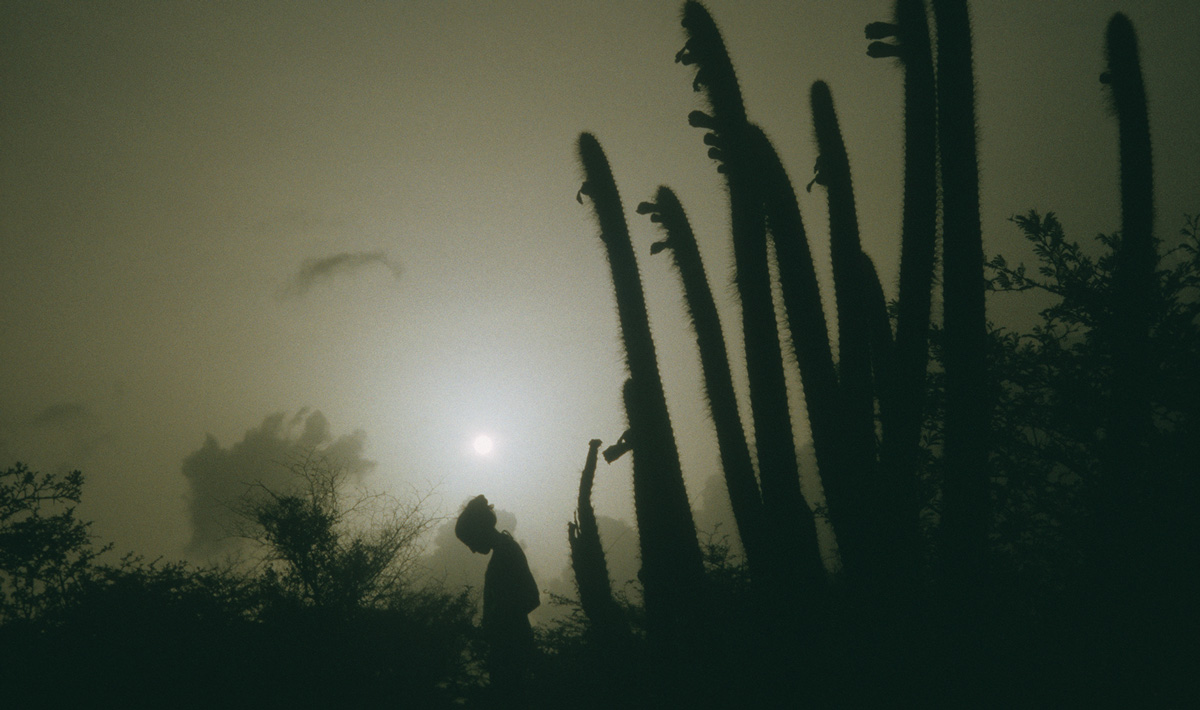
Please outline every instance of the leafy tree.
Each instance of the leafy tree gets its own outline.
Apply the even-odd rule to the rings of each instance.
[[[327,705],[363,705],[402,699],[416,706],[438,707],[469,694],[478,683],[469,644],[474,635],[475,601],[467,589],[453,594],[435,585],[419,585],[415,570],[425,534],[439,521],[427,513],[426,496],[405,499],[353,487],[339,463],[316,449],[286,462],[294,484],[282,490],[256,483],[243,502],[244,534],[259,544],[257,638],[269,659],[254,689],[275,688],[269,702]]]
[[[1165,699],[1185,676],[1175,653],[1159,656],[1134,651],[1140,648],[1195,648],[1195,641],[1182,632],[1195,617],[1188,591],[1200,538],[1192,520],[1200,495],[1195,473],[1200,446],[1200,302],[1200,216],[1187,216],[1178,238],[1168,245],[1155,239],[1151,287],[1138,306],[1145,318],[1146,341],[1137,397],[1147,405],[1149,426],[1136,435],[1113,428],[1126,384],[1121,366],[1128,306],[1113,276],[1119,265],[1123,234],[1098,235],[1093,248],[1068,239],[1054,214],[1030,213],[1012,218],[1038,258],[1035,270],[997,256],[988,261],[989,288],[996,293],[1037,291],[1051,297],[1038,322],[1026,332],[992,327],[989,357],[996,402],[991,431],[993,522],[992,545],[1004,573],[996,597],[1032,626],[1052,618],[1059,627],[1057,640],[1039,647],[1061,649],[1045,663],[1076,672],[1075,687],[1090,688],[1098,696],[1152,686]],[[1137,446],[1139,462],[1113,474],[1113,449]],[[1110,668],[1103,686],[1094,686],[1095,668]]]
[[[311,451],[284,464],[293,475],[294,486],[281,491],[258,482],[243,504],[244,535],[260,544],[264,565],[264,581],[281,596],[304,605],[342,609],[383,607],[404,591],[404,587],[416,559],[422,552],[421,541],[437,520],[427,515],[424,496],[405,501],[386,494],[350,490],[345,470],[317,451]]]
[[[994,292],[1041,291],[1053,298],[1029,333],[993,328],[992,370],[995,374],[999,405],[993,419],[997,542],[1028,564],[1040,555],[1043,570],[1060,563],[1050,551],[1061,549],[1069,530],[1084,534],[1093,524],[1119,525],[1127,536],[1147,532],[1116,521],[1087,521],[1100,496],[1109,496],[1102,471],[1105,443],[1115,435],[1107,429],[1114,384],[1114,350],[1117,346],[1116,307],[1112,276],[1121,235],[1098,235],[1096,251],[1068,239],[1055,215],[1032,212],[1013,218],[1039,260],[1035,275],[1022,264],[1011,267],[1002,255],[989,260],[989,288]],[[1193,473],[1200,440],[1200,377],[1195,368],[1200,348],[1200,216],[1190,216],[1180,231],[1181,240],[1163,254],[1156,267],[1153,292],[1144,307],[1149,314],[1149,356],[1146,395],[1151,404],[1153,427],[1148,451],[1151,475],[1132,480],[1128,490],[1119,491],[1131,513],[1149,507],[1158,519],[1149,529],[1175,523],[1175,507],[1194,493]]]
[[[34,619],[67,603],[72,592],[88,578],[94,558],[112,547],[93,548],[89,522],[80,521],[75,514],[75,507],[80,501],[84,475],[79,470],[62,475],[37,473],[20,462],[0,473],[0,623],[13,619]]]
[[[468,592],[449,593],[435,586],[416,587],[410,571],[422,534],[435,520],[424,513],[424,499],[401,502],[383,495],[352,494],[335,465],[315,454],[291,463],[298,485],[285,493],[257,486],[259,494],[246,508],[264,549],[260,566],[227,565],[199,568],[180,562],[148,561],[131,554],[114,564],[101,564],[95,557],[112,546],[93,549],[87,523],[76,519],[73,506],[81,499],[83,475],[42,476],[19,464],[0,476],[0,556],[4,605],[0,625],[0,703],[6,707],[134,706],[140,707],[289,706],[365,706],[401,700],[418,707],[451,707],[476,684],[469,651],[474,603]]]

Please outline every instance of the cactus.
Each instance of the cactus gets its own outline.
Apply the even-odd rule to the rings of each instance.
[[[779,578],[810,589],[824,575],[816,542],[815,521],[800,489],[796,456],[775,307],[771,292],[764,217],[758,166],[750,141],[750,130],[734,71],[716,25],[701,4],[690,1],[684,4],[682,24],[689,39],[675,59],[685,65],[697,65],[694,88],[705,92],[712,114],[695,111],[688,118],[693,126],[709,129],[704,139],[726,180],[730,201],[736,287],[741,302],[743,335],[750,387],[750,399],[765,518],[783,553],[777,556]]]
[[[812,86],[811,97],[814,128],[819,149],[815,182],[826,186],[828,191],[831,254],[837,317],[839,377],[843,416],[841,436],[845,454],[844,466],[836,476],[822,475],[847,574],[860,578],[867,572],[865,556],[873,549],[869,528],[879,525],[876,497],[875,417],[867,316],[859,233],[849,162],[828,86],[819,80]]]
[[[844,465],[842,405],[826,321],[810,249],[792,184],[773,146],[760,128],[751,125],[750,139],[761,174],[762,195],[770,236],[774,245],[782,297],[784,301],[789,333],[801,376],[818,468],[822,479],[838,478]]]
[[[574,572],[582,608],[592,625],[593,632],[602,645],[611,647],[620,644],[629,634],[628,626],[620,609],[613,597],[604,551],[601,542],[591,497],[600,440],[592,440],[581,475],[575,521],[568,524],[568,537],[572,567]]]
[[[888,413],[894,412],[895,406],[893,392],[896,378],[895,369],[895,347],[891,325],[887,310],[886,298],[874,263],[866,253],[859,251],[856,277],[861,285],[867,342],[871,369],[876,390],[875,395],[879,402],[881,430],[885,432],[893,425]],[[884,468],[881,460],[880,469]]]
[[[630,426],[634,461],[633,485],[643,567],[642,572],[648,623],[663,641],[679,635],[696,621],[703,582],[703,565],[662,385],[637,264],[627,228],[621,200],[606,157],[597,139],[587,132],[579,136],[578,147],[585,179],[578,196],[590,195],[612,273],[621,332],[630,378],[625,387],[625,404]]]
[[[941,527],[945,569],[952,584],[974,586],[983,583],[986,567],[990,513],[987,441],[990,408],[986,383],[986,331],[981,226],[980,221],[974,90],[970,24],[965,0],[933,0],[937,42],[937,103],[939,148],[943,197],[943,308],[946,409],[942,522]]]
[[[682,281],[687,308],[697,340],[710,414],[714,424],[726,483],[738,531],[752,573],[757,579],[762,577],[769,552],[762,512],[763,505],[739,411],[720,319],[691,226],[677,197],[668,187],[660,186],[652,202],[642,202],[637,209],[638,213],[646,214],[666,232],[666,238],[652,245],[651,253],[669,250]]]
[[[1119,129],[1121,214],[1121,238],[1115,251],[1112,286],[1113,408],[1110,427],[1112,434],[1106,457],[1111,494],[1125,498],[1146,484],[1144,459],[1147,433],[1151,427],[1149,405],[1147,398],[1150,307],[1155,291],[1155,271],[1157,260],[1153,231],[1154,216],[1152,155],[1146,98],[1139,60],[1137,40],[1131,23],[1125,15],[1117,13],[1110,19],[1106,34],[1107,70],[1102,79],[1109,87]]]
[[[886,487],[885,501],[893,521],[891,533],[884,542],[890,549],[881,554],[899,574],[915,572],[919,559],[919,499],[916,482],[928,363],[928,340],[937,228],[937,123],[935,84],[928,24],[924,0],[897,0],[894,7],[894,23],[874,23],[866,28],[867,38],[874,40],[867,50],[872,57],[897,57],[904,69],[904,186],[896,331],[889,374],[882,382],[876,369],[882,431],[880,454],[881,484]],[[878,41],[894,36],[896,44]],[[881,335],[875,339],[883,347]]]
[[[1106,33],[1107,68],[1101,79],[1107,86],[1118,125],[1120,168],[1121,230],[1113,251],[1111,290],[1111,321],[1096,334],[1110,345],[1112,358],[1110,410],[1105,418],[1106,435],[1101,448],[1101,485],[1096,487],[1090,534],[1090,588],[1097,603],[1094,613],[1104,614],[1104,606],[1147,591],[1146,580],[1164,578],[1179,562],[1163,552],[1152,530],[1159,529],[1171,495],[1159,475],[1151,476],[1149,443],[1154,432],[1150,396],[1155,376],[1151,368],[1150,331],[1158,288],[1156,243],[1154,238],[1153,167],[1146,96],[1141,72],[1137,39],[1130,20],[1119,12],[1110,18]]]

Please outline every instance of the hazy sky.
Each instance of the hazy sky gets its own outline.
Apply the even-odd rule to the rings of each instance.
[[[276,442],[335,441],[378,488],[437,487],[440,514],[480,491],[516,517],[534,567],[551,577],[563,564],[577,481],[590,438],[614,441],[625,427],[620,402],[623,367],[608,269],[588,208],[574,201],[581,178],[573,147],[579,131],[593,131],[606,149],[625,202],[646,288],[667,391],[694,505],[715,467],[716,452],[700,395],[698,364],[669,257],[648,255],[658,232],[632,209],[664,182],[676,190],[692,218],[728,333],[737,332],[724,193],[687,112],[701,106],[691,87],[693,71],[671,61],[683,42],[678,2],[1,2],[0,27],[0,466],[21,460],[43,470],[82,468],[88,479],[82,511],[117,548],[178,557],[193,536],[188,498],[224,489]],[[1057,211],[1071,236],[1083,239],[1118,228],[1116,128],[1099,83],[1104,26],[1114,10],[1127,11],[1138,31],[1151,106],[1160,238],[1172,239],[1185,212],[1199,212],[1200,12],[1190,1],[995,0],[973,3],[986,250],[1028,259],[1006,217],[1032,208]],[[865,242],[893,295],[900,201],[901,74],[890,61],[866,58],[863,25],[890,17],[889,1],[709,1],[743,86],[748,113],[773,137],[798,189],[810,180],[815,156],[806,94],[814,79],[830,82],[848,146]],[[595,504],[600,515],[633,520],[627,459],[599,471]],[[823,189],[798,195],[821,271],[828,272]],[[475,455],[470,441],[483,432],[496,439],[490,455]]]

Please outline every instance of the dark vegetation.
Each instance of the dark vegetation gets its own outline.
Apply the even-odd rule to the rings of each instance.
[[[905,80],[905,163],[898,300],[887,303],[873,264],[860,245],[851,171],[829,85],[815,82],[810,95],[818,158],[812,183],[827,191],[835,324],[827,324],[806,234],[791,183],[764,132],[750,120],[719,31],[702,4],[684,3],[685,45],[675,60],[695,69],[694,84],[708,108],[689,114],[726,185],[751,418],[749,428],[739,418],[722,327],[690,224],[677,196],[665,185],[635,210],[661,226],[666,236],[649,253],[670,250],[681,278],[743,556],[730,557],[728,547],[698,545],[696,531],[676,500],[655,492],[682,488],[636,270],[617,186],[595,136],[582,134],[579,144],[585,182],[608,251],[630,374],[624,396],[630,429],[621,439],[632,454],[646,602],[629,663],[619,670],[598,660],[610,644],[612,596],[598,554],[572,557],[583,603],[574,634],[587,651],[576,649],[576,677],[592,678],[594,707],[625,706],[630,697],[685,706],[1020,705],[1168,704],[1182,700],[1196,614],[1188,598],[1200,546],[1189,514],[1197,502],[1199,260],[1196,217],[1188,217],[1180,239],[1156,240],[1148,115],[1134,30],[1124,14],[1112,17],[1104,43],[1108,66],[1103,75],[1119,126],[1121,225],[1089,246],[1068,240],[1053,214],[1013,217],[1038,259],[1037,277],[997,256],[986,260],[981,237],[970,21],[964,0],[896,0],[894,21],[867,25],[868,55],[898,59]],[[798,367],[825,505],[820,508],[802,495],[784,372]],[[1030,333],[999,328],[986,320],[986,298],[1030,289],[1054,297]],[[817,550],[813,511],[825,515],[836,534],[840,566],[827,574]],[[693,571],[698,548],[707,572],[698,584]],[[590,491],[594,457],[583,474]],[[580,521],[591,505],[581,494]]]
[[[584,133],[579,140],[585,195],[595,212],[612,273],[629,374],[623,394],[630,429],[602,456],[631,455],[642,567],[639,590],[613,588],[591,498],[602,442],[590,442],[568,540],[579,593],[565,621],[540,629],[531,707],[1164,706],[1186,704],[1195,640],[1197,462],[1200,458],[1200,216],[1190,217],[1172,239],[1155,238],[1150,137],[1136,41],[1129,19],[1115,15],[1105,40],[1108,85],[1120,130],[1122,224],[1089,244],[1072,241],[1052,213],[1019,215],[1012,220],[1037,257],[1034,269],[984,255],[981,237],[969,19],[963,0],[896,0],[894,20],[867,26],[868,54],[898,60],[905,81],[905,157],[898,299],[890,303],[859,240],[852,176],[830,86],[817,82],[810,91],[818,162],[810,187],[828,193],[835,323],[828,324],[795,189],[764,131],[750,120],[719,31],[703,5],[684,3],[685,45],[675,59],[690,68],[707,109],[690,114],[727,189],[751,421],[741,421],[723,327],[692,230],[678,197],[665,185],[637,208],[665,233],[648,253],[669,252],[679,273],[696,339],[736,529],[727,536],[698,534],[688,502],[624,206],[598,138]],[[347,497],[335,470],[313,459],[295,462],[296,488],[256,491],[243,509],[246,536],[257,541],[255,563],[201,568],[129,557],[110,564],[72,508],[81,497],[82,477],[41,475],[18,465],[0,475],[0,682],[6,705],[171,706],[477,706],[486,701],[468,594],[412,584],[414,551],[429,522],[418,505]],[[798,368],[825,506],[804,498],[784,375]],[[1024,291],[1044,291],[1049,303],[1029,330],[999,328],[986,320],[985,299],[1018,298]],[[816,546],[819,515],[836,533],[840,565],[827,571]]]
[[[416,503],[352,496],[335,464],[313,455],[291,462],[295,485],[287,490],[256,489],[245,499],[243,533],[257,541],[245,561],[205,567],[127,556],[115,563],[102,561],[108,547],[94,548],[87,524],[75,517],[74,507],[81,499],[82,476],[78,471],[64,477],[34,472],[19,464],[0,474],[0,683],[5,707],[364,707],[404,699],[417,707],[452,707],[456,698],[468,697],[479,683],[470,670],[474,601],[469,593],[415,585],[409,568],[419,548],[415,543],[432,521]]]

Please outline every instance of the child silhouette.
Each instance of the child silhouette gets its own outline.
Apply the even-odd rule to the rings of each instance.
[[[468,502],[459,516],[455,528],[456,537],[475,553],[492,554],[485,575],[482,627],[488,646],[487,664],[493,693],[499,707],[518,707],[522,701],[527,671],[535,649],[534,640],[528,614],[540,605],[539,592],[523,550],[507,531],[496,530],[496,514],[484,495],[479,495]]]

